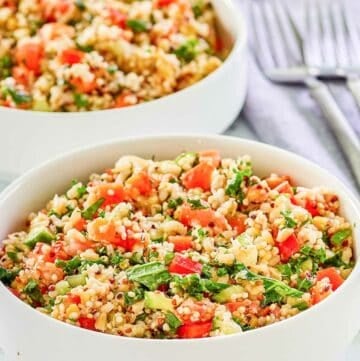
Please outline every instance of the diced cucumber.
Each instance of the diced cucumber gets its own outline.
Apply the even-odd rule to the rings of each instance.
[[[82,286],[86,284],[86,279],[85,275],[81,274],[77,275],[72,275],[67,277],[66,280],[71,287],[73,288],[78,286]]]
[[[175,163],[179,166],[184,170],[188,170],[192,167],[196,160],[198,156],[197,153],[193,152],[183,152],[185,153],[181,153],[175,160]]]
[[[25,245],[32,249],[35,247],[36,243],[40,242],[50,244],[55,238],[53,234],[47,229],[43,227],[39,228],[37,228],[32,230],[24,242]]]
[[[222,334],[227,335],[242,332],[242,330],[241,326],[231,319],[227,320],[215,319],[214,322],[214,328],[215,328],[219,329]]]
[[[55,291],[56,291],[58,295],[65,295],[71,290],[70,286],[68,282],[64,280],[63,280],[59,282],[58,282],[55,287]]]
[[[236,295],[238,295],[244,292],[244,290],[242,286],[238,285],[233,285],[223,290],[217,294],[213,296],[213,298],[216,302],[223,303],[229,302],[233,300],[233,296]]]
[[[173,311],[174,309],[171,298],[166,297],[163,293],[157,292],[145,292],[145,301],[144,305],[146,308],[163,310],[166,311]]]
[[[351,236],[352,232],[352,230],[350,229],[345,229],[338,231],[332,235],[330,239],[332,244],[336,246],[341,246],[344,241]]]
[[[309,258],[307,259],[300,264],[300,267],[302,271],[312,271],[313,267],[313,262],[311,258]]]

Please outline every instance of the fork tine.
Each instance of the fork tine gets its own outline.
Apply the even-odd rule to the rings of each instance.
[[[323,64],[330,67],[336,67],[336,58],[335,54],[334,41],[333,42],[334,37],[331,20],[331,15],[329,6],[323,4],[319,9],[320,20],[322,31],[322,38],[321,36],[322,46]]]
[[[347,28],[349,40],[348,45],[349,54],[351,61],[351,65],[355,65],[359,63],[360,55],[360,37],[353,14],[350,10],[348,6],[345,6],[343,10],[344,10],[344,18]]]
[[[251,6],[251,10],[252,24],[254,28],[254,33],[255,33],[253,46],[255,55],[258,62],[260,66],[265,72],[271,68],[275,67],[275,64],[270,47],[266,31],[266,26],[260,6],[258,3],[253,3]]]
[[[304,57],[306,65],[311,66],[321,66],[322,61],[320,36],[321,35],[318,10],[316,2],[312,0],[308,0],[305,2],[306,6],[306,26],[304,38],[303,47]]]
[[[274,10],[274,6],[269,1],[265,1],[263,5],[263,11],[267,26],[271,39],[271,47],[273,52],[273,56],[276,62],[277,67],[287,67],[288,63],[283,44],[283,38],[280,27],[275,14]]]
[[[283,35],[285,45],[289,53],[289,58],[297,65],[302,63],[303,57],[300,45],[300,36],[297,31],[296,26],[293,24],[292,19],[287,8],[285,8],[284,4],[278,0],[275,0],[274,3],[275,9]]]
[[[349,66],[349,57],[345,43],[347,43],[346,34],[345,22],[343,14],[343,9],[339,3],[335,2],[330,5],[330,9],[332,17],[334,29],[335,36],[336,50],[336,57],[338,65],[343,66]]]

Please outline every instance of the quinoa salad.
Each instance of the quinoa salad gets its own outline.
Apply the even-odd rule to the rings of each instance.
[[[251,161],[247,155],[236,159],[222,158],[216,150],[182,153],[176,159],[159,161],[131,156],[122,156],[113,167],[100,174],[92,174],[87,182],[73,180],[64,194],[54,196],[42,210],[30,214],[25,230],[10,234],[2,243],[0,250],[0,280],[16,296],[37,310],[60,321],[86,329],[115,335],[144,338],[183,339],[219,336],[244,332],[287,319],[317,304],[337,290],[350,274],[354,265],[352,227],[339,213],[339,198],[331,191],[322,187],[311,189],[295,185],[287,175],[272,174],[262,178],[253,173]]]
[[[129,106],[159,98],[185,88],[201,80],[220,66],[227,53],[217,32],[214,10],[209,0],[0,0],[0,106],[41,111],[68,112],[99,110]]]

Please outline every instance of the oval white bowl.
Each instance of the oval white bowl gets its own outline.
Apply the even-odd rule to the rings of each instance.
[[[19,110],[0,107],[0,177],[10,179],[33,166],[62,152],[73,148],[124,136],[187,132],[198,133],[202,132],[217,133],[224,131],[234,120],[243,105],[246,91],[246,29],[244,20],[239,10],[234,7],[230,0],[212,0],[222,32],[227,40],[233,44],[231,52],[223,64],[209,76],[197,83],[183,90],[165,97],[131,107],[89,112],[67,113],[51,113]]]
[[[289,152],[263,144],[231,137],[184,135],[131,138],[82,149],[62,156],[30,171],[7,188],[0,196],[0,239],[23,226],[28,212],[41,208],[54,193],[64,191],[72,178],[86,180],[91,172],[100,171],[112,165],[123,154],[134,154],[146,157],[154,155],[159,159],[171,159],[184,150],[218,149],[224,157],[236,157],[242,154],[249,154],[252,158],[255,172],[260,175],[266,175],[272,172],[289,175],[299,184],[310,187],[324,185],[336,190],[341,202],[343,215],[353,224],[356,247],[356,266],[349,278],[333,295],[314,307],[290,319],[262,328],[235,335],[195,340],[147,340],[121,337],[92,332],[60,322],[38,312],[17,299],[1,283],[0,288],[0,344],[6,351],[7,361],[23,360],[28,361],[60,361],[69,360],[94,361],[117,358],[136,361],[170,361],[199,360],[214,361],[239,359],[257,361],[271,360],[282,361],[335,361],[347,347],[360,327],[360,206],[358,201],[339,180],[314,164]]]

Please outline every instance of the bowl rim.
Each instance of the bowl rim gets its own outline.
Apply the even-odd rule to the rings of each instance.
[[[63,153],[34,167],[23,174],[0,193],[0,204],[10,195],[14,192],[24,183],[35,175],[40,171],[55,163],[61,163],[69,159],[73,156],[87,153],[88,151],[103,150],[107,147],[114,145],[128,142],[132,142],[135,147],[136,143],[146,140],[152,140],[154,143],[172,138],[175,141],[181,141],[181,139],[193,140],[195,145],[198,140],[205,141],[234,142],[257,147],[261,147],[267,154],[272,151],[302,163],[313,168],[315,172],[322,173],[330,179],[335,179],[336,187],[340,189],[347,201],[355,211],[356,215],[360,220],[360,200],[356,196],[342,181],[325,169],[313,162],[290,151],[271,145],[257,141],[238,137],[224,135],[202,134],[194,134],[183,133],[179,134],[170,134],[135,136],[131,136],[116,138],[111,140],[77,148]],[[127,342],[145,343],[170,343],[174,344],[218,342],[232,338],[239,337],[247,337],[255,336],[259,333],[270,332],[274,329],[282,328],[289,324],[306,317],[311,317],[313,313],[331,303],[337,298],[343,294],[345,290],[360,282],[360,249],[356,249],[356,258],[355,265],[350,275],[342,285],[338,288],[334,294],[317,304],[304,311],[289,318],[266,326],[234,334],[194,339],[150,339],[130,337],[110,334],[99,332],[94,332],[75,326],[69,324],[46,315],[31,307],[11,293],[4,284],[0,282],[0,292],[6,292],[10,299],[26,310],[33,313],[34,317],[43,317],[47,320],[59,326],[70,327],[73,332],[79,332],[84,336],[104,337],[104,338]]]
[[[28,114],[36,116],[43,116],[45,115],[54,118],[65,118],[61,121],[73,120],[73,117],[80,117],[86,114],[86,116],[92,115],[97,116],[112,112],[131,111],[144,109],[145,110],[153,104],[156,106],[158,104],[161,106],[163,102],[169,99],[171,100],[177,97],[191,95],[192,92],[196,92],[198,88],[207,86],[207,83],[214,82],[221,77],[226,68],[228,68],[231,63],[236,60],[237,54],[246,47],[248,36],[246,19],[241,8],[235,5],[235,0],[215,0],[217,1],[221,1],[227,8],[231,14],[235,27],[234,42],[230,52],[221,65],[210,74],[191,85],[183,89],[150,101],[137,104],[132,106],[120,108],[115,108],[96,110],[83,112],[79,111],[63,112],[50,112],[12,108],[6,107],[0,105],[0,112],[14,112],[19,113],[22,115]]]

